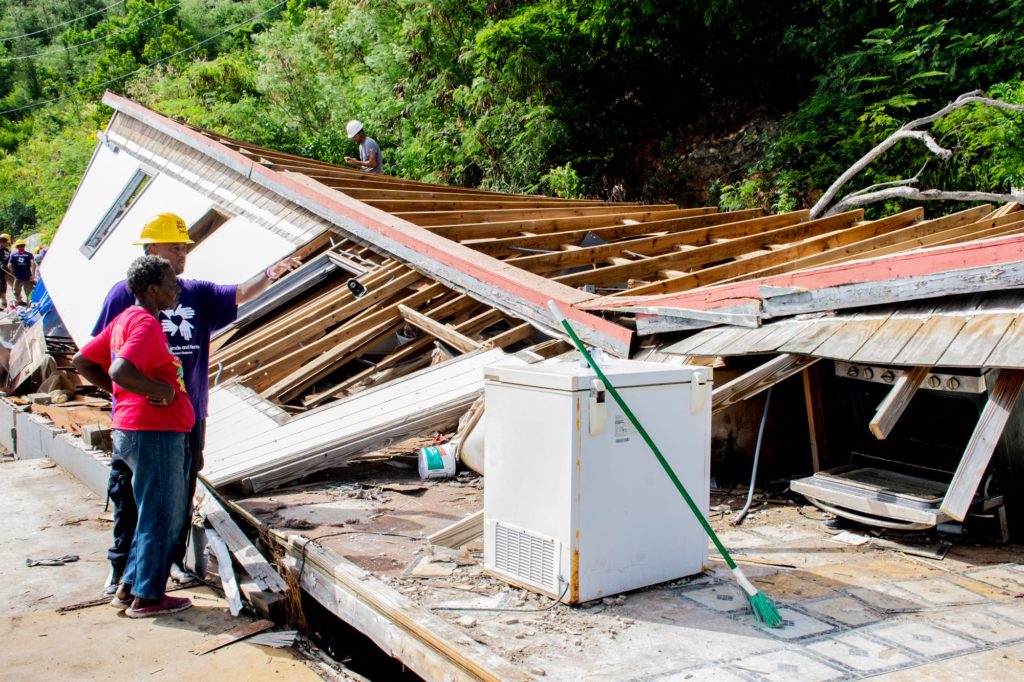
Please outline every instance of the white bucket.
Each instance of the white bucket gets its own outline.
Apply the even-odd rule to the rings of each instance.
[[[456,474],[456,459],[454,453],[455,448],[451,444],[441,445],[424,447],[419,450],[418,465],[419,477],[424,480],[450,478]]]

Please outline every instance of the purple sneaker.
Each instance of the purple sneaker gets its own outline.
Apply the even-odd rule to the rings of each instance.
[[[159,616],[179,612],[187,609],[192,606],[191,600],[187,598],[182,598],[165,595],[159,604],[137,608],[129,608],[125,611],[125,615],[130,618],[142,618]]]

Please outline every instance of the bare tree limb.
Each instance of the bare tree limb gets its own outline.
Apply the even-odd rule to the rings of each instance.
[[[854,197],[865,195],[885,187],[912,185],[917,183],[919,179],[916,175],[914,177],[906,179],[875,184],[860,190],[858,190],[847,195],[844,200]],[[833,212],[829,211],[830,215]]]
[[[941,158],[946,159],[953,153],[937,143],[929,133],[914,129],[939,119],[953,111],[973,103],[1014,111],[1024,111],[1024,106],[1013,104],[982,96],[981,91],[973,91],[960,95],[957,99],[931,115],[916,119],[905,124],[876,146],[843,173],[826,191],[810,210],[810,219],[819,218],[835,198],[840,189],[872,162],[902,139],[917,139],[923,142],[928,149]],[[845,199],[827,212],[828,216],[839,212],[839,207],[847,200]],[[856,204],[871,203],[861,200],[866,196],[874,196],[875,192],[860,196]],[[951,199],[951,197],[916,197],[922,199]],[[871,200],[879,201],[901,195],[897,194]],[[992,197],[1009,195],[985,194]],[[930,193],[939,190],[926,190]],[[920,189],[912,191],[920,193]]]
[[[832,215],[848,210],[852,207],[897,198],[924,201],[933,201],[937,200],[956,201],[1018,202],[1024,205],[1024,194],[1005,194],[969,191],[920,190],[916,187],[894,187],[864,194],[847,196],[830,208],[825,215]]]

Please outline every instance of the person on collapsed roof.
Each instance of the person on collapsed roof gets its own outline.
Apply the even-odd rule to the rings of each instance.
[[[361,123],[356,120],[350,120],[346,127],[347,136],[359,145],[359,158],[345,156],[345,162],[350,165],[358,166],[371,173],[382,174],[382,157],[380,147],[374,139],[367,136]]]

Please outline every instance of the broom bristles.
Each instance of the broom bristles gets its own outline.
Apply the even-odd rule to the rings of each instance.
[[[775,605],[769,597],[762,592],[758,591],[757,593],[749,597],[750,604],[756,619],[768,627],[773,628],[777,628],[782,626],[783,620]]]

